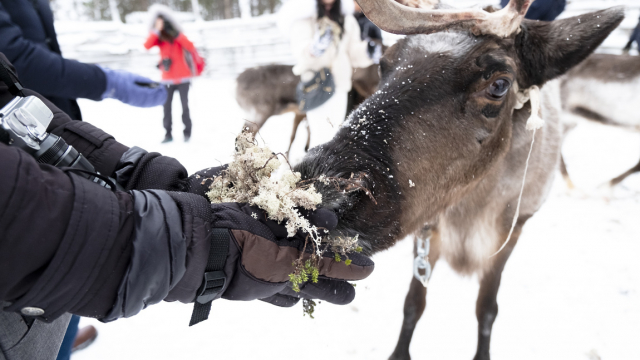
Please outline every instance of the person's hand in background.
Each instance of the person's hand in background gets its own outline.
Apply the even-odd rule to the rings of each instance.
[[[333,33],[331,27],[327,26],[324,31],[320,31],[316,32],[312,46],[310,50],[311,54],[315,57],[319,57],[322,56],[331,44],[333,40]]]
[[[114,70],[106,68],[100,68],[104,71],[107,81],[106,88],[101,99],[109,98],[113,98],[130,105],[138,107],[152,107],[164,104],[167,97],[167,93],[164,86],[145,77],[124,71]]]

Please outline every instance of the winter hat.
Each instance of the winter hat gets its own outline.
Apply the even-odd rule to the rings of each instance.
[[[162,16],[165,20],[171,23],[175,29],[179,32],[184,32],[181,26],[177,20],[173,10],[166,5],[158,4],[154,4],[148,8],[148,12],[149,14],[148,29],[151,30],[153,29],[155,22],[158,16]]]
[[[292,24],[299,20],[317,17],[317,0],[289,0],[283,4],[277,15],[277,27],[285,34],[289,34]],[[353,0],[341,0],[341,11],[343,16],[353,15],[355,11]]]

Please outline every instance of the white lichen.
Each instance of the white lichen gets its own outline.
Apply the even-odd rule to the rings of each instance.
[[[299,229],[308,235],[316,243],[315,250],[321,255],[320,245],[321,239],[318,228],[310,224],[308,220],[301,215],[297,208],[313,210],[322,202],[322,195],[318,193],[313,185],[299,186],[301,176],[299,172],[288,171],[279,179],[274,179],[272,175],[282,164],[269,148],[257,146],[251,133],[247,131],[243,131],[236,140],[236,152],[232,161],[227,168],[218,176],[214,178],[207,195],[212,203],[234,202],[254,205],[265,211],[269,219],[279,222],[284,222],[289,237],[294,236]]]

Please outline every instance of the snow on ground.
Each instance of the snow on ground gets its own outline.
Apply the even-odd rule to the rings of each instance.
[[[612,194],[597,190],[597,185],[633,166],[640,156],[640,134],[582,122],[567,138],[564,151],[569,168],[580,191],[569,194],[559,175],[547,203],[527,224],[518,245],[505,270],[499,295],[500,313],[494,327],[492,350],[493,359],[630,360],[640,358],[640,174],[629,178]],[[303,316],[300,304],[292,309],[279,308],[257,301],[249,303],[221,300],[214,303],[209,321],[188,328],[192,305],[164,303],[152,306],[137,316],[107,324],[83,318],[80,325],[94,324],[100,335],[92,346],[74,355],[74,360],[142,359],[386,359],[394,348],[402,321],[402,306],[412,274],[412,240],[406,239],[388,251],[375,256],[376,272],[357,286],[357,297],[353,303],[342,307],[324,303],[318,306],[315,321]],[[176,95],[174,111],[174,143],[159,144],[164,134],[161,108],[137,109],[109,100],[102,102],[80,101],[85,119],[112,134],[121,142],[176,157],[192,172],[229,161],[235,138],[243,123],[242,114],[234,99],[234,82],[225,80],[196,79],[191,94],[193,137],[190,143],[182,143],[179,102]],[[478,288],[476,279],[458,277],[446,263],[438,262],[430,284],[427,309],[415,332],[411,349],[414,359],[471,359],[475,351],[476,341],[475,300]],[[293,116],[283,115],[270,119],[262,133],[263,139],[277,151],[286,150]]]

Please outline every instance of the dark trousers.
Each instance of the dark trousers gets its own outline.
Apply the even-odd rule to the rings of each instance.
[[[55,359],[68,326],[72,314],[64,314],[56,320],[50,323],[45,323],[39,320],[35,320],[30,326],[20,314],[2,311],[2,309],[9,304],[0,300],[0,359],[5,360],[15,360],[34,359],[51,360]]]
[[[80,317],[76,315],[72,315],[71,319],[69,323],[68,327],[58,353],[57,360],[69,360],[71,356],[72,348],[77,334]]]
[[[179,84],[172,84],[167,86],[167,98],[164,107],[164,117],[163,122],[167,135],[171,135],[172,129],[172,102],[174,93],[177,89],[180,95],[183,113],[182,114],[182,120],[185,126],[184,133],[185,136],[191,136],[192,123],[190,117],[190,113],[188,103],[188,94],[190,82]]]

